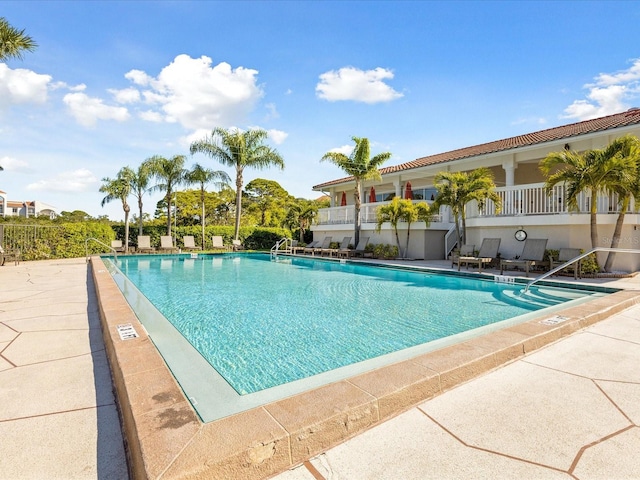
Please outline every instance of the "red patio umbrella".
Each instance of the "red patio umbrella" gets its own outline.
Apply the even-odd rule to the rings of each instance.
[[[347,205],[346,192],[343,192],[342,195],[341,202],[341,206],[345,206]]]
[[[412,190],[411,183],[409,182],[406,183],[405,192],[405,199],[413,200]]]
[[[375,188],[372,186],[370,190],[369,201],[369,203],[375,203],[376,201],[376,197]]]

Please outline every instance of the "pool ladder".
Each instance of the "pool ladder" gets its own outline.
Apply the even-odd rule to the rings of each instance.
[[[528,283],[523,290],[522,295],[526,294],[531,286],[539,281],[544,279],[556,273],[570,265],[586,257],[595,252],[599,252],[601,251],[606,252],[627,253],[640,254],[640,250],[634,249],[626,249],[602,247],[596,247],[571,259],[559,266],[537,277]]]
[[[292,249],[292,239],[284,237],[278,241],[271,249],[270,254],[272,258],[277,257],[278,253],[291,253]]]
[[[88,243],[91,239],[92,240],[107,248],[112,251],[114,256],[114,259],[117,263],[117,251],[112,247],[95,238],[91,237],[85,239],[85,254],[87,263],[89,262]]]

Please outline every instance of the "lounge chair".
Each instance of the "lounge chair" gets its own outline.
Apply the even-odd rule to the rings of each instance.
[[[155,248],[153,248],[150,244],[150,236],[138,236],[137,239],[137,251],[140,253],[153,253],[155,252]]]
[[[499,238],[484,238],[479,251],[478,256],[460,256],[458,260],[458,271],[460,271],[461,264],[465,264],[468,268],[470,264],[477,264],[479,273],[482,271],[482,267],[491,264],[497,257],[501,239]]]
[[[8,259],[14,261],[15,265],[19,264],[21,257],[21,253],[19,249],[9,249],[5,250],[1,245],[0,248],[0,266],[3,266]]]
[[[334,255],[338,256],[340,255],[340,251],[348,251],[348,247],[351,241],[352,237],[348,236],[350,237],[344,237],[338,248],[330,249],[332,248],[326,249],[329,251],[327,252],[322,251],[322,254],[326,253],[330,256]]]
[[[320,246],[316,246],[313,250],[312,255],[316,255],[314,254],[319,253],[322,255],[323,250],[328,250],[330,246],[332,239],[332,237],[328,236],[330,237],[325,237],[323,241]]]
[[[581,252],[580,249],[574,248],[561,248],[559,251],[558,259],[550,258],[550,270],[551,270],[579,256]],[[571,264],[561,270],[573,270],[574,275],[574,279],[581,278],[581,264],[582,260],[578,260],[578,261]],[[560,274],[560,271],[555,274],[557,275]]]
[[[244,247],[242,243],[239,239],[233,239],[232,242],[232,247],[233,251],[245,250],[244,249]]]
[[[223,237],[221,236],[212,236],[211,241],[212,239],[212,248],[215,250],[223,250],[227,251],[229,250],[229,246],[224,245]]]
[[[309,253],[312,254],[314,253],[314,249],[320,245],[320,242],[318,241],[313,241],[304,247],[303,248],[302,252],[305,254]]]
[[[125,251],[125,249],[121,240],[112,240],[111,243],[111,248],[115,250],[116,252],[120,253]]]
[[[159,248],[160,251],[163,252],[173,253],[178,251],[178,248],[174,246],[172,237],[167,235],[165,236],[161,236],[161,244]]]
[[[475,245],[466,244],[461,246],[459,252],[454,252],[451,256],[451,268],[453,268],[454,264],[458,264],[460,257],[464,257],[473,256],[475,249]]]
[[[184,236],[182,240],[183,240],[183,248],[185,251],[200,250],[201,248],[195,245],[195,241],[193,236]]]
[[[360,256],[365,257],[367,253],[366,250],[366,246],[368,245],[370,237],[362,237],[359,241],[357,246],[352,250],[348,251],[347,256],[348,258],[353,257]]]
[[[524,267],[527,277],[532,266],[534,266],[543,262],[546,246],[549,239],[527,239],[524,244],[522,254],[516,259],[509,259],[501,260],[500,265],[500,274],[502,275],[504,270],[510,267]]]

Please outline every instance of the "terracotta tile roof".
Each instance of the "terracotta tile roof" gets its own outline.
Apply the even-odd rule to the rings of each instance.
[[[548,129],[478,145],[424,157],[395,166],[380,168],[381,175],[403,171],[435,164],[450,162],[461,159],[504,151],[521,147],[534,145],[561,139],[568,139],[572,137],[626,126],[640,124],[640,109],[631,109],[624,112],[608,116]],[[345,177],[314,186],[314,190],[352,181],[354,177]]]

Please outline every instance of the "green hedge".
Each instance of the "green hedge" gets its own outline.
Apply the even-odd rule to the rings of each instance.
[[[279,240],[284,237],[291,238],[291,233],[288,229],[269,227],[240,227],[239,238],[246,249],[255,250],[268,250]],[[234,226],[219,226],[214,225],[205,227],[205,250],[211,248],[211,236],[222,236],[224,243],[230,245],[234,237]],[[200,226],[180,226],[172,230],[172,235],[177,235],[177,247],[183,246],[182,238],[186,235],[194,236],[195,244],[200,247],[202,242],[202,230]],[[160,237],[166,234],[166,225],[161,225],[143,226],[143,235],[150,236],[151,246],[160,246]],[[137,244],[138,230],[137,226],[130,226],[129,237],[129,244],[134,246]],[[124,241],[124,225],[112,225],[116,238]]]
[[[23,260],[37,260],[55,258],[68,258],[83,257],[87,253],[92,254],[108,252],[108,249],[99,243],[91,240],[86,242],[87,238],[94,238],[103,244],[110,245],[111,240],[115,239],[115,234],[110,225],[104,222],[90,222],[76,222],[64,223],[53,226],[33,225],[25,225],[19,224],[13,225],[3,224],[4,234],[4,242],[8,247],[20,249]]]

